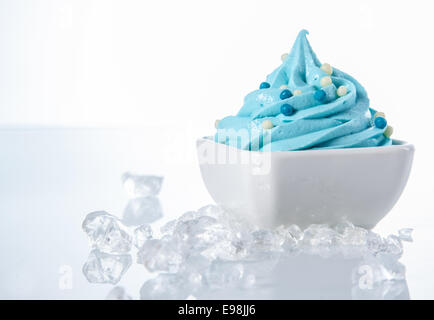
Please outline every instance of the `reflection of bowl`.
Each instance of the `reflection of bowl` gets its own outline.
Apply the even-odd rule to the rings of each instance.
[[[206,187],[216,203],[230,212],[241,215],[261,227],[269,227],[294,223],[302,227],[315,223],[328,223],[333,224],[345,219],[359,226],[372,229],[392,208],[399,198],[407,182],[413,160],[414,146],[402,141],[394,140],[394,145],[381,147],[273,152],[259,152],[242,150],[215,142],[210,138],[202,138],[197,141],[197,146],[201,172]]]

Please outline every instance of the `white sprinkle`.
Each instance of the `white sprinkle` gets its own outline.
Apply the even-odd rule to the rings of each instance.
[[[347,93],[347,87],[345,86],[340,86],[337,90],[337,95],[340,97],[345,96]]]
[[[264,120],[266,121],[263,121],[261,125],[263,129],[270,129],[274,127],[273,123],[269,120]]]
[[[326,77],[322,77],[320,81],[321,86],[324,87],[325,87],[332,84],[332,80],[330,76],[324,76]]]
[[[298,89],[293,91],[293,96],[296,96],[301,94],[302,92],[302,91]]]
[[[390,138],[393,133],[393,127],[388,125],[385,131],[384,132],[384,136],[387,136],[385,137]]]
[[[321,70],[330,75],[332,75],[333,71],[333,69],[330,64],[326,63],[325,63],[321,65]]]
[[[285,53],[281,55],[281,58],[282,62],[288,57],[288,53]]]
[[[285,89],[289,87],[286,85],[282,85],[281,84],[280,89]]]
[[[374,121],[377,117],[381,117],[385,118],[385,114],[382,112],[376,112],[374,116]]]

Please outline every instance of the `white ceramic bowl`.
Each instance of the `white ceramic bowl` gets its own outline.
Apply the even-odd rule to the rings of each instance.
[[[276,152],[257,152],[242,150],[222,144],[216,143],[209,137],[198,139],[197,145],[201,174],[207,189],[216,203],[230,212],[243,216],[256,225],[267,228],[282,225],[296,224],[302,227],[315,223],[325,223],[334,224],[346,219],[358,226],[370,229],[374,227],[392,208],[399,198],[407,182],[411,168],[414,152],[414,146],[402,141],[394,140],[394,145],[382,147]]]

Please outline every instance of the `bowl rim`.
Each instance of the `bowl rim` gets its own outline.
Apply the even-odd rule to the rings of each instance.
[[[392,145],[375,147],[342,148],[332,149],[315,149],[287,151],[255,151],[240,149],[235,147],[220,143],[216,142],[213,138],[213,136],[204,136],[196,140],[198,142],[203,141],[210,142],[216,145],[221,148],[226,147],[227,149],[239,152],[247,152],[261,154],[265,154],[267,153],[279,155],[289,155],[287,154],[298,155],[330,154],[345,153],[345,154],[352,153],[368,153],[366,154],[375,153],[388,152],[392,150],[401,149],[411,150],[414,151],[415,147],[413,144],[408,142],[404,140],[396,139],[392,139]]]

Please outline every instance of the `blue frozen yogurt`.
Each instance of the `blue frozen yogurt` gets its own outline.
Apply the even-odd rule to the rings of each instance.
[[[261,83],[258,90],[253,91],[245,97],[243,106],[236,116],[228,116],[216,123],[217,131],[214,141],[242,149],[265,151],[284,151],[314,149],[386,146],[391,144],[392,127],[388,126],[384,114],[370,108],[366,91],[354,78],[326,64],[321,64],[312,49],[306,37],[309,32],[301,30],[289,55],[282,56],[283,63],[267,77],[266,82]]]

